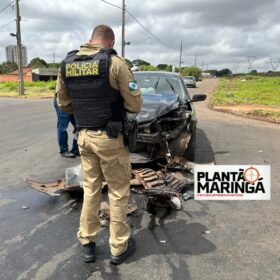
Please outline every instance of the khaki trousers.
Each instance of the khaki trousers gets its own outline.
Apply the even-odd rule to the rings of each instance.
[[[83,129],[79,132],[78,142],[81,158],[81,162],[84,175],[83,187],[84,193],[84,198],[80,221],[80,227],[77,235],[79,240],[83,245],[91,242],[95,242],[97,237],[100,224],[98,214],[100,207],[102,194],[101,192],[103,179],[108,183],[108,192],[110,208],[110,237],[109,242],[112,255],[117,256],[126,251],[128,238],[130,237],[130,228],[126,223],[128,208],[128,202],[130,190],[130,186],[131,168],[128,149],[124,146],[122,134],[116,139],[108,138],[106,132],[100,131],[95,131]]]

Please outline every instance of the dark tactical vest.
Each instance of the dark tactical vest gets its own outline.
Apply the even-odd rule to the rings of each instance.
[[[78,128],[105,129],[109,122],[122,122],[125,117],[125,111],[122,98],[119,91],[111,87],[109,80],[109,69],[111,61],[111,55],[116,55],[116,51],[112,49],[101,49],[100,52],[94,55],[84,55],[80,56],[76,54],[79,51],[73,51],[69,53],[62,63],[61,68],[61,74],[72,101],[76,123]]]

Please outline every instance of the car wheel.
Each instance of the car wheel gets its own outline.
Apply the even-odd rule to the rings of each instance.
[[[196,131],[193,131],[192,135],[188,144],[187,148],[184,153],[183,157],[189,161],[194,162],[195,160],[195,153],[196,137]]]

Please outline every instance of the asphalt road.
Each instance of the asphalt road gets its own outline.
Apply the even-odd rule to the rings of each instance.
[[[76,238],[81,202],[79,198],[66,194],[54,199],[27,187],[22,178],[28,176],[45,182],[62,177],[66,167],[78,164],[78,159],[62,159],[58,153],[55,130],[55,114],[51,100],[17,100],[0,98],[1,133],[0,140],[1,153],[0,164],[0,279],[39,279],[163,279],[280,279],[280,222],[279,197],[280,173],[280,126],[212,111],[204,103],[196,104],[199,120],[199,135],[197,145],[197,157],[200,162],[210,162],[214,160],[217,164],[270,164],[272,169],[272,201],[212,201],[202,202],[191,200],[184,203],[184,209],[169,216],[151,232],[148,228],[151,217],[144,210],[129,219],[133,232],[138,244],[138,251],[123,264],[117,267],[109,265],[108,229],[101,229],[98,241],[98,256],[95,264],[84,264],[80,258],[80,249]],[[190,91],[211,93],[216,80],[209,80],[198,84],[199,88]],[[135,197],[138,202],[142,202],[141,198]]]

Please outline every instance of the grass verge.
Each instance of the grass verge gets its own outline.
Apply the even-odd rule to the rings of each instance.
[[[249,76],[238,77],[227,79],[222,79],[218,82],[216,90],[210,101],[209,105],[215,109],[216,107],[225,111],[229,111],[241,115],[246,115],[250,117],[254,117],[279,122],[280,120],[280,77],[268,77],[247,75]],[[249,105],[250,109],[246,112],[242,111],[241,105]],[[259,109],[260,105],[264,105],[265,109]],[[236,110],[231,110],[230,106],[234,106]],[[237,111],[239,107],[241,111]]]
[[[18,83],[16,82],[0,82],[0,97],[4,97],[29,98],[42,98],[51,97],[55,94],[54,93],[56,83],[56,81],[49,81],[45,82],[41,81],[35,82],[30,82],[26,81],[24,84],[25,91],[25,95],[23,96],[19,96],[18,93]]]
[[[219,105],[249,104],[276,105],[280,105],[280,77],[273,77],[251,76],[246,76],[241,78],[221,79],[218,83],[216,91],[210,101],[210,105],[214,106]]]

